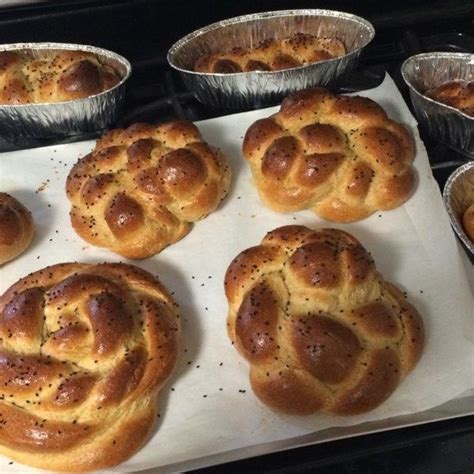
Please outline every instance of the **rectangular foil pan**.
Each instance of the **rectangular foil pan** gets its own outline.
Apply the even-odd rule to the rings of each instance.
[[[315,85],[326,86],[334,82],[336,78],[354,68],[363,48],[372,40],[375,34],[374,27],[366,20],[351,14],[328,10],[308,9],[269,12],[240,16],[212,24],[189,34],[177,42],[170,48],[167,58],[170,65],[179,72],[186,85],[202,103],[219,108],[254,108],[274,102],[291,92]],[[344,43],[348,54],[338,58],[280,71],[257,71],[228,74],[194,72],[194,64],[199,57],[220,51],[230,50],[235,47],[251,48],[257,46],[261,41],[271,38],[282,39],[298,32],[340,39]]]
[[[474,160],[460,167],[451,174],[446,183],[443,194],[444,201],[453,227],[457,235],[470,253],[471,261],[474,261],[474,243],[467,235],[464,230],[462,223],[462,218],[464,213],[470,204],[474,202]]]
[[[469,81],[474,81],[474,54],[464,53],[436,52],[420,54],[410,57],[402,65],[401,69],[402,75],[409,88],[411,99],[415,113],[422,127],[432,136],[451,147],[474,158],[474,118],[453,107],[443,104],[425,96],[424,93],[431,88],[436,87],[448,81],[459,79]]]
[[[131,66],[128,60],[113,52],[92,46],[62,43],[18,43],[0,45],[0,51],[20,51],[31,55],[32,59],[43,59],[63,50],[71,50],[88,52],[97,56],[100,62],[113,68],[121,78],[120,82],[110,89],[101,93],[85,98],[55,103],[39,103],[12,105],[0,105],[0,145],[14,143],[29,138],[36,138],[41,139],[67,137],[103,130],[116,121],[124,99],[125,89],[125,84],[131,73]]]

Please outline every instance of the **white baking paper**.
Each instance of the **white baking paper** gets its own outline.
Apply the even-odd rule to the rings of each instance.
[[[384,107],[390,117],[409,125],[416,140],[415,166],[418,174],[418,184],[415,194],[405,205],[393,211],[377,213],[358,223],[337,225],[324,221],[310,212],[280,214],[264,208],[251,181],[251,174],[241,155],[242,138],[252,122],[276,112],[276,108],[248,112],[200,122],[198,126],[207,141],[221,148],[231,161],[234,175],[230,194],[218,211],[196,225],[190,234],[155,257],[133,263],[159,276],[180,304],[184,325],[183,347],[175,375],[163,391],[160,401],[160,417],[154,434],[144,449],[112,472],[127,472],[168,465],[217,454],[247,448],[239,456],[255,453],[250,447],[285,440],[332,427],[353,425],[407,415],[427,410],[459,396],[474,386],[474,347],[467,337],[473,316],[473,297],[437,183],[432,176],[425,148],[419,137],[415,121],[392,80],[387,76],[381,87],[359,94],[372,98]],[[346,418],[320,414],[304,417],[278,415],[266,408],[253,394],[249,386],[247,364],[230,344],[226,331],[227,304],[223,289],[223,279],[228,264],[243,249],[258,244],[267,231],[285,224],[302,224],[313,227],[335,226],[353,233],[373,255],[378,268],[387,280],[395,282],[408,293],[409,299],[421,312],[426,326],[426,348],[419,364],[385,404],[368,414]],[[93,148],[94,142],[84,142],[2,154],[0,158],[0,189],[13,194],[32,210],[38,231],[28,252],[2,268],[0,290],[4,290],[23,276],[47,265],[74,260],[85,262],[120,261],[120,257],[106,250],[92,247],[75,235],[69,223],[69,205],[64,189],[66,176],[74,162]],[[0,457],[0,472],[15,471],[27,472],[27,468]]]

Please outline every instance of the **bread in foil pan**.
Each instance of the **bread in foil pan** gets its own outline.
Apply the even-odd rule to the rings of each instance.
[[[212,24],[189,34],[177,42],[170,48],[167,58],[170,65],[179,72],[189,90],[193,91],[197,99],[203,103],[218,108],[244,108],[257,107],[277,101],[291,92],[315,85],[328,86],[343,74],[354,68],[362,50],[374,37],[375,31],[372,25],[366,20],[351,14],[328,10],[302,9],[268,12],[241,16]],[[256,71],[228,74],[195,72],[194,66],[198,58],[220,51],[231,50],[236,47],[251,48],[270,38],[281,39],[291,36],[296,33],[305,33],[320,37],[337,38],[343,42],[348,53],[344,56],[299,67],[277,71]]]
[[[464,229],[462,222],[463,216],[468,207],[474,202],[474,161],[470,161],[455,170],[448,179],[444,188],[443,197],[452,225],[457,235],[471,254],[470,257],[474,262],[474,242],[469,238]]]
[[[120,77],[120,81],[110,89],[95,95],[85,98],[53,103],[34,103],[14,105],[0,105],[0,144],[21,141],[22,138],[38,138],[42,139],[66,137],[103,130],[116,121],[124,99],[125,89],[125,84],[131,73],[131,66],[128,60],[113,52],[92,46],[62,43],[17,43],[0,45],[0,51],[19,51],[26,52],[34,59],[40,59],[47,58],[60,51],[67,50],[82,51],[94,54],[100,62],[113,68]]]
[[[449,81],[455,80],[474,81],[474,54],[464,53],[435,52],[421,54],[410,57],[402,65],[401,69],[402,75],[409,88],[412,103],[416,115],[421,127],[425,129],[429,135],[437,139],[451,147],[474,158],[474,118],[456,108],[437,101],[425,95],[427,91]]]

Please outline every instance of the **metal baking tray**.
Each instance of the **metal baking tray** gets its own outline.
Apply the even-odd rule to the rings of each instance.
[[[459,79],[470,81],[474,80],[474,54],[465,53],[435,52],[415,55],[407,59],[401,66],[402,75],[409,88],[411,99],[415,113],[422,127],[426,129],[429,134],[444,143],[474,158],[474,118],[453,107],[436,101],[424,95],[425,91],[451,80]]]
[[[273,102],[293,91],[316,85],[326,86],[333,83],[338,77],[354,68],[363,49],[368,45],[375,35],[374,27],[367,20],[351,14],[328,10],[308,9],[267,12],[241,16],[218,22],[192,32],[174,44],[170,49],[167,56],[169,64],[179,72],[189,90],[193,91],[197,99],[205,104],[220,108],[241,108],[256,107]],[[338,58],[280,71],[255,71],[230,74],[202,73],[194,71],[194,64],[199,57],[223,50],[230,50],[235,47],[247,48],[252,47],[269,38],[282,38],[290,36],[298,32],[340,39],[344,43],[348,54]]]
[[[0,147],[3,142],[9,143],[21,137],[32,137],[40,139],[52,137],[64,137],[87,133],[105,129],[117,120],[124,98],[126,82],[131,75],[131,65],[127,59],[113,52],[93,46],[63,43],[17,43],[13,44],[0,45],[0,51],[24,51],[34,59],[41,59],[63,50],[83,51],[96,55],[101,62],[113,68],[121,78],[120,82],[110,89],[101,93],[85,98],[55,103],[39,103],[12,105],[0,105]]]
[[[238,472],[238,466],[218,465],[260,456],[278,453],[304,447],[320,445],[340,440],[350,440],[355,444],[354,438],[366,435],[386,433],[390,431],[406,429],[412,427],[419,427],[427,424],[473,416],[474,392],[471,392],[430,410],[410,415],[395,417],[389,419],[370,422],[348,427],[337,427],[290,439],[257,445],[244,449],[237,449],[216,455],[199,458],[181,463],[172,464],[159,468],[153,468],[134,472],[141,474],[161,474],[177,472],[186,472],[192,470],[215,467],[208,472],[215,472],[215,468],[220,470],[216,472],[225,472],[227,467],[232,467],[231,472]],[[310,469],[319,467],[317,461],[321,461],[321,468],[325,467],[324,458],[315,460]],[[406,433],[407,444],[413,444],[414,438],[408,438]],[[262,461],[255,460],[255,467],[259,467]],[[363,451],[367,452],[368,445],[364,445]],[[397,443],[397,446],[403,445],[403,441]],[[289,469],[281,472],[293,472]],[[375,451],[377,447],[371,446]],[[290,457],[295,454],[289,453]]]

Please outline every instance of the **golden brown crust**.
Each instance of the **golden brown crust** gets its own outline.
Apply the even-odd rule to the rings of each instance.
[[[425,92],[425,95],[437,101],[450,106],[456,108],[474,118],[474,81],[453,80],[455,81],[449,81]]]
[[[159,126],[137,123],[124,130],[120,129],[110,131],[97,141],[95,149],[88,155],[79,160],[69,173],[65,189],[72,206],[70,215],[73,227],[82,238],[94,245],[108,248],[128,258],[146,258],[184,237],[191,229],[191,223],[205,217],[215,210],[228,191],[231,178],[231,171],[226,159],[220,151],[203,142],[196,125],[186,121],[174,121]]]
[[[83,98],[98,94],[111,88],[121,80],[116,72],[110,67],[100,63],[97,57],[90,53],[78,51],[64,51],[54,54],[49,58],[42,60],[34,60],[27,53],[14,51],[0,52],[0,104],[53,103]]]
[[[152,428],[156,414],[158,393],[171,374],[177,358],[180,332],[179,316],[174,302],[164,287],[150,274],[133,266],[122,264],[105,264],[93,265],[69,263],[48,267],[27,276],[8,289],[0,298],[0,452],[23,463],[43,468],[64,471],[87,471],[113,466],[130,457],[143,443]]]
[[[374,409],[391,395],[399,383],[414,367],[420,358],[424,343],[423,322],[415,308],[407,302],[404,296],[396,286],[383,280],[368,252],[351,234],[335,229],[323,229],[313,230],[303,226],[285,226],[269,232],[260,245],[243,251],[231,264],[226,272],[225,289],[229,304],[228,333],[236,348],[250,363],[250,378],[252,387],[258,397],[273,409],[287,413],[306,414],[320,410],[343,415],[354,415]]]
[[[466,234],[474,243],[474,204],[473,202],[466,210],[463,215],[462,220],[463,227]]]
[[[333,38],[319,38],[310,34],[296,33],[290,37],[279,40],[271,39],[261,42],[258,46],[245,50],[241,48],[235,48],[228,52],[217,52],[210,55],[201,57],[196,61],[194,69],[198,72],[227,74],[254,71],[278,71],[303,66],[322,61],[339,57],[346,54],[345,46],[340,40]]]
[[[414,147],[411,137],[403,126],[389,119],[383,109],[369,98],[337,96],[322,88],[310,88],[291,95],[284,100],[278,113],[268,118],[256,121],[247,131],[243,145],[243,154],[249,162],[254,179],[261,198],[266,205],[277,211],[283,212],[300,210],[308,208],[328,220],[339,222],[348,222],[363,219],[377,210],[388,210],[398,207],[410,197],[415,185],[415,175],[411,164],[414,158]]]
[[[15,258],[26,250],[29,246],[33,238],[34,232],[34,225],[31,212],[16,199],[7,193],[0,193],[0,265],[1,265]]]

